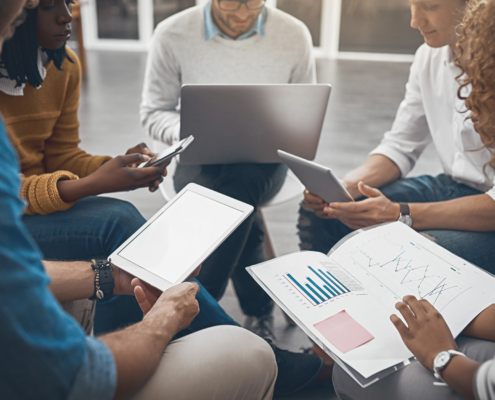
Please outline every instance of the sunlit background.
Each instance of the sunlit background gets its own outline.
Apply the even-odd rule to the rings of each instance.
[[[407,56],[413,54],[422,41],[420,34],[409,27],[409,4],[407,0],[268,0],[267,4],[278,8],[303,21],[311,32],[316,53],[320,57],[334,57],[352,59],[408,60]],[[206,0],[90,0],[83,3],[82,12],[85,44],[87,49],[134,50],[146,50],[154,28],[160,22],[170,16],[185,9],[204,2]]]

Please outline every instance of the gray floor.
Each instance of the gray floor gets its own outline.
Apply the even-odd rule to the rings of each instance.
[[[316,161],[329,166],[339,175],[359,165],[377,144],[386,130],[390,128],[398,106],[403,97],[410,64],[354,61],[317,60],[318,82],[333,84],[333,90],[323,130]],[[146,57],[145,53],[88,52],[88,78],[83,82],[80,109],[82,148],[93,154],[119,155],[140,141],[148,141],[140,126],[138,114]],[[298,250],[295,224],[299,199],[265,211],[268,227],[273,237],[277,255],[287,254]],[[275,316],[278,346],[296,351],[311,344],[299,328],[288,328],[279,309]],[[151,194],[146,189],[114,196],[132,201],[147,219],[165,204],[159,192]],[[303,392],[287,398],[314,400],[336,398],[331,385],[327,383],[314,386]],[[428,148],[411,175],[431,174],[441,171],[433,149]],[[220,303],[239,323],[244,321],[231,286]]]

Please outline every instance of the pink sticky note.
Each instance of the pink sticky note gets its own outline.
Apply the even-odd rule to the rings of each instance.
[[[368,342],[375,338],[368,331],[355,320],[344,310],[335,315],[313,325],[317,330],[339,350],[343,353],[345,353]]]

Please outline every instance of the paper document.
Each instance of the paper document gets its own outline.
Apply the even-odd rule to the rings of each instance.
[[[329,256],[315,252],[301,252],[288,255],[248,268],[252,276],[310,337],[326,351],[363,386],[373,381],[375,375],[389,369],[388,374],[412,357],[390,320],[390,314],[400,315],[394,305],[406,295],[413,295],[420,299],[426,299],[441,312],[454,335],[458,335],[473,318],[489,305],[495,302],[495,279],[489,274],[447,251],[400,222],[395,222],[360,232],[339,243],[339,247],[331,251]]]

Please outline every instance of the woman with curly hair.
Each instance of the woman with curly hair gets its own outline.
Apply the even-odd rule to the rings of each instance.
[[[465,101],[466,108],[471,112],[469,117],[473,120],[475,129],[480,135],[484,146],[492,151],[492,158],[487,164],[495,167],[495,37],[495,5],[493,1],[487,1],[472,0],[469,6],[469,11],[463,23],[463,35],[458,44],[460,56],[457,62],[464,75],[458,78],[461,84],[459,91],[459,97]],[[469,92],[467,96],[462,95],[465,91]]]
[[[418,300],[413,296],[407,296],[395,306],[407,324],[395,315],[391,315],[391,321],[397,329],[407,347],[416,357],[419,363],[415,362],[367,388],[363,389],[336,365],[333,377],[335,389],[340,398],[346,400],[357,399],[446,400],[459,400],[464,398],[482,400],[495,400],[495,304],[490,306],[474,319],[456,340],[440,313],[426,300]],[[459,55],[457,62],[463,73],[460,79],[459,100],[461,105],[465,99],[466,112],[459,117],[473,119],[476,131],[480,134],[482,142],[489,151],[491,158],[487,157],[486,167],[495,167],[495,0],[471,0],[461,27],[462,37],[458,44]]]

